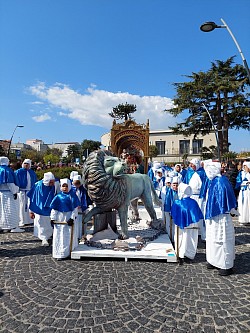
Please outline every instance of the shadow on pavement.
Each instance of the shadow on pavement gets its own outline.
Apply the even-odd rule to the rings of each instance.
[[[2,249],[0,252],[0,257],[5,257],[12,258],[17,257],[34,256],[39,254],[46,255],[51,255],[52,251],[52,248],[50,247],[44,247],[40,246],[42,247],[23,249]]]

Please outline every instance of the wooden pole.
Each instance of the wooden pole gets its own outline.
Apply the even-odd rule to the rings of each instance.
[[[178,260],[179,258],[179,226],[175,226],[177,227],[176,234],[176,254]]]

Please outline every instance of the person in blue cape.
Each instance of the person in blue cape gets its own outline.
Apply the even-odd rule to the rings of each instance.
[[[161,168],[156,170],[156,175],[153,179],[153,184],[155,189],[158,194],[159,198],[161,198],[161,193],[162,189],[165,185],[165,176],[163,176],[163,171]]]
[[[163,164],[157,161],[154,161],[153,164],[148,171],[148,175],[151,180],[153,181],[153,180],[156,175],[156,170],[160,168],[161,168],[162,165]]]
[[[206,252],[207,268],[211,269],[215,268],[219,269],[219,275],[226,276],[232,274],[233,270],[235,255],[235,238],[234,227],[231,215],[237,213],[235,209],[236,205],[236,200],[232,185],[230,183],[227,177],[221,175],[221,164],[218,162],[210,162],[205,167],[205,171],[208,178],[211,182],[208,189],[205,217],[206,227]]]
[[[167,190],[165,195],[163,204],[164,216],[165,225],[166,231],[172,241],[174,238],[174,224],[171,217],[171,209],[173,204],[176,199],[178,199],[178,187],[180,180],[181,179],[177,176],[172,178],[168,177],[171,181],[171,185]]]
[[[71,189],[77,196],[80,202],[80,204],[78,208],[78,215],[75,223],[75,227],[77,230],[78,238],[81,239],[83,234],[82,226],[82,222],[83,216],[87,210],[88,206],[92,204],[92,202],[89,197],[86,190],[83,186],[82,184],[82,180],[80,175],[75,175],[73,178],[72,189]],[[84,233],[85,235],[86,231],[84,228]]]
[[[52,257],[58,260],[66,259],[70,256],[70,252],[78,245],[78,240],[76,232],[74,230],[74,224],[76,220],[78,213],[77,209],[80,205],[80,202],[75,192],[71,190],[71,181],[68,179],[61,179],[60,182],[61,188],[61,192],[56,195],[52,201],[50,205],[51,210],[50,219],[54,229],[53,234],[53,244]]]
[[[19,203],[19,226],[30,225],[28,224],[33,224],[33,220],[30,218],[29,209],[29,200],[27,196],[28,191],[30,190],[37,181],[37,177],[35,172],[31,169],[31,160],[29,159],[25,159],[22,164],[22,168],[19,169],[15,171],[15,175],[17,183],[19,187],[18,199]]]
[[[178,176],[182,182],[183,178],[184,179],[187,172],[187,170],[183,168],[182,169],[182,165],[178,163],[176,164],[175,165],[172,172],[174,177]]]
[[[178,254],[180,264],[183,264],[184,261],[189,262],[194,259],[197,251],[198,237],[198,222],[204,218],[200,208],[198,204],[195,200],[191,198],[192,190],[190,186],[181,182],[178,187],[178,195],[179,199],[174,201],[172,206],[171,213],[173,219],[176,226],[175,237],[175,249]]]
[[[242,181],[240,185],[240,189],[238,199],[239,220],[240,225],[249,225],[250,223],[250,161],[244,161],[243,163],[243,167],[244,173],[242,173],[243,177]]]
[[[202,211],[203,211],[204,205],[204,200],[200,196],[202,190],[203,184],[206,180],[206,176],[204,168],[203,169],[202,163],[199,158],[195,158],[190,161],[190,165],[187,171],[185,176],[182,181],[187,184],[191,186],[192,190],[192,194],[191,198],[197,201],[198,204]],[[199,234],[201,235],[201,239],[204,241],[206,240],[206,236],[205,225],[204,221],[200,221],[202,222],[199,222]]]
[[[14,172],[9,166],[9,159],[3,155],[0,159],[0,230],[4,232],[23,232],[24,230],[19,228],[18,208],[17,197],[18,187],[15,183],[15,177]]]
[[[30,200],[29,208],[30,212],[30,216],[34,221],[34,236],[39,238],[42,242],[42,246],[50,246],[48,241],[52,236],[53,230],[51,226],[50,219],[50,214],[51,210],[50,205],[52,201],[56,194],[55,183],[55,177],[50,171],[44,174],[43,179],[35,183],[31,190],[26,194]]]

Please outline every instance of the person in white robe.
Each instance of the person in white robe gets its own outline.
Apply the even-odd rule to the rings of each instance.
[[[179,263],[182,264],[186,262],[190,263],[195,257],[197,251],[198,239],[198,222],[204,218],[200,208],[196,200],[192,199],[192,190],[190,186],[181,182],[178,187],[178,199],[174,201],[171,210],[171,214],[173,218],[175,225],[175,250],[179,258]]]
[[[235,237],[233,221],[230,213],[235,213],[236,199],[232,186],[226,177],[221,175],[221,164],[218,162],[212,162],[206,165],[205,170],[207,176],[211,182],[208,189],[207,195],[205,219],[206,225],[206,251],[207,269],[219,269],[219,275],[226,276],[232,274],[233,270],[235,255]]]
[[[15,171],[15,175],[17,182],[19,186],[18,200],[19,206],[19,226],[23,226],[27,225],[32,224],[34,223],[33,219],[31,219],[29,212],[29,199],[27,195],[32,186],[36,183],[37,179],[36,173],[31,169],[31,160],[29,159],[25,159],[22,164],[22,168],[19,169]]]
[[[250,161],[245,161],[244,163],[243,161],[244,178],[241,183],[240,188],[240,190],[238,198],[238,203],[239,219],[239,223],[243,225],[249,225],[250,223]]]
[[[71,191],[71,183],[69,179],[60,179],[61,188],[61,192],[57,194],[51,203],[51,213],[50,215],[51,223],[53,226],[53,240],[52,257],[58,260],[69,259],[71,251],[78,245],[78,237],[77,232],[74,231],[74,225],[76,221],[78,213],[78,207],[80,206],[80,202],[75,192]]]
[[[191,198],[195,200],[198,204],[202,211],[204,210],[203,207],[203,200],[200,196],[203,183],[206,179],[206,175],[203,167],[202,166],[201,161],[197,158],[195,158],[190,161],[190,165],[183,179],[183,182],[191,186],[192,190],[192,194]],[[201,238],[204,242],[206,239],[206,232],[205,225],[204,221],[201,220],[199,223],[199,233],[201,236]]]
[[[180,181],[180,177],[176,176],[171,179],[171,184],[166,193],[163,203],[163,207],[165,222],[165,227],[167,234],[168,234],[171,241],[174,241],[175,229],[174,222],[171,215],[171,209],[173,204],[176,199],[178,199],[178,185]]]
[[[13,170],[9,166],[9,159],[3,155],[0,159],[0,230],[4,232],[24,232],[24,230],[19,227],[18,208],[17,197],[17,193],[19,189],[15,182],[15,178]]]
[[[34,236],[39,238],[42,242],[42,246],[50,246],[48,241],[52,236],[53,230],[50,221],[50,214],[51,210],[50,205],[52,201],[56,194],[55,181],[55,177],[50,171],[44,174],[43,179],[35,183],[27,195],[30,199],[30,203],[29,207],[30,213],[31,218],[34,219]]]

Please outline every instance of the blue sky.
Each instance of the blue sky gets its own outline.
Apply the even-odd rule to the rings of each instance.
[[[226,29],[217,29],[210,33],[202,33],[199,28],[204,21],[212,21],[222,25],[220,18],[224,19],[234,34],[246,58],[250,63],[250,22],[249,18],[250,0],[83,0],[0,0],[0,99],[1,121],[0,139],[9,139],[16,125],[24,125],[24,128],[17,128],[12,142],[24,142],[28,139],[42,139],[46,144],[65,141],[100,140],[101,135],[109,131],[113,120],[108,114],[118,104],[127,102],[138,105],[135,120],[140,123],[145,123],[149,118],[151,130],[167,128],[175,123],[176,119],[161,111],[171,106],[175,91],[171,83],[186,81],[185,75],[200,71],[207,71],[214,60],[224,60],[236,54],[235,62],[242,64],[242,60],[234,43]],[[229,139],[233,151],[250,150],[250,133],[246,131],[230,131]]]

